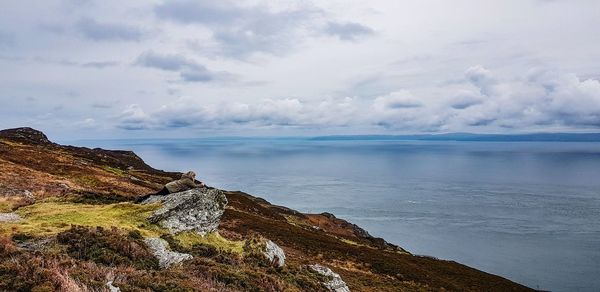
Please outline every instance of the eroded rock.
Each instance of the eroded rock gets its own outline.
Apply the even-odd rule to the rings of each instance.
[[[199,188],[181,192],[175,193],[165,196],[152,196],[142,203],[152,203],[161,202],[162,206],[149,217],[148,221],[152,223],[157,223],[163,227],[169,229],[172,234],[184,231],[195,231],[203,235],[217,230],[222,215],[223,215],[227,200],[223,192],[216,189]]]
[[[164,240],[160,238],[145,238],[144,241],[154,255],[159,261],[160,268],[167,268],[173,265],[181,262],[185,260],[191,259],[194,257],[189,254],[170,251],[168,243]]]
[[[322,283],[329,291],[340,292],[350,292],[350,291],[347,285],[338,274],[334,272],[329,268],[318,264],[310,265],[309,266],[310,269],[319,274],[328,278],[329,280],[326,282]]]
[[[270,261],[273,266],[282,267],[285,265],[285,259],[286,257],[284,251],[276,244],[270,240],[267,240],[266,243],[265,251],[263,252],[266,258]]]

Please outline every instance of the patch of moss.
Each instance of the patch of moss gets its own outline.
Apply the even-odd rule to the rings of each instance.
[[[145,219],[155,210],[159,207],[157,204],[146,205],[142,205],[130,203],[123,203],[107,205],[99,205],[77,204],[68,202],[52,201],[47,201],[34,204],[26,207],[21,208],[16,212],[24,219],[13,224],[13,228],[17,231],[27,233],[37,236],[52,235],[68,229],[71,225],[92,226],[98,226],[106,228],[115,227],[128,230],[138,230],[143,236],[158,236],[166,232],[155,225],[148,224]]]
[[[0,201],[0,213],[7,213],[12,211],[12,205],[7,202],[3,201]]]
[[[122,170],[117,168],[111,167],[107,165],[104,166],[102,166],[102,169],[118,176],[125,177],[123,176],[127,176],[126,175],[125,171]]]
[[[242,254],[245,241],[235,241],[229,240],[224,238],[216,232],[210,233],[204,236],[201,235],[195,232],[182,232],[172,237],[177,240],[182,247],[187,248],[192,248],[196,245],[205,245],[210,246],[216,249],[220,252],[224,252],[238,254]]]
[[[82,185],[89,187],[95,187],[102,183],[101,182],[99,179],[94,176],[87,175],[83,175],[75,178],[74,179],[76,182]]]
[[[89,192],[82,192],[76,195],[71,201],[75,203],[84,204],[110,204],[130,201],[133,199],[119,194],[112,193],[108,194],[100,194]]]
[[[27,205],[31,203],[30,201],[22,197],[0,197],[0,213],[8,213],[13,211],[19,208],[20,207]]]

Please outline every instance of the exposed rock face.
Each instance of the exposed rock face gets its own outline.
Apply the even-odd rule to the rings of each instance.
[[[21,218],[18,214],[12,213],[0,213],[0,222],[15,222],[21,220]]]
[[[157,223],[163,227],[169,229],[172,234],[184,231],[195,231],[203,235],[210,232],[216,231],[228,200],[221,190],[213,189],[204,189],[198,188],[182,192],[175,193],[165,196],[152,196],[142,203],[151,203],[160,202],[164,204],[147,219],[152,223]]]
[[[264,253],[265,257],[272,263],[272,265],[279,267],[283,267],[285,264],[285,259],[286,257],[284,251],[276,244],[270,240],[266,240],[266,247]]]
[[[309,265],[309,268],[317,273],[326,277],[330,279],[329,281],[323,283],[324,286],[331,291],[338,292],[350,292],[350,291],[347,285],[338,274],[333,271],[327,267],[322,266],[318,264],[313,265]]]
[[[0,138],[3,138],[17,142],[37,145],[52,144],[47,137],[43,132],[27,127],[8,129],[0,131]]]
[[[159,261],[159,266],[162,268],[167,268],[174,264],[180,263],[185,260],[191,259],[194,257],[189,254],[175,252],[168,250],[169,245],[165,240],[158,238],[147,238],[143,240],[150,249],[154,255]]]

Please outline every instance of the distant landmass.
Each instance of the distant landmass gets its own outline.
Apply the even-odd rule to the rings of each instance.
[[[447,133],[445,134],[429,134],[407,135],[342,135],[320,136],[311,138],[311,140],[322,141],[347,140],[409,140],[432,141],[482,141],[505,142],[600,142],[600,133],[542,133],[520,134],[484,134],[462,133]]]

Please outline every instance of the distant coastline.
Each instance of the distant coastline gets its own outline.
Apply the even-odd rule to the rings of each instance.
[[[258,141],[271,140],[326,141],[430,141],[453,141],[476,142],[600,142],[600,133],[540,133],[518,134],[485,134],[463,133],[446,133],[444,134],[418,134],[396,135],[359,134],[355,135],[333,135],[311,136],[212,136],[192,138],[169,138],[165,137],[151,138],[140,138],[104,139],[100,138],[90,139],[55,139],[58,143],[78,145],[82,144],[89,146],[90,142],[105,141],[134,141],[138,142],[145,141],[183,141],[206,140],[218,141],[239,140],[254,140]]]
[[[543,133],[521,134],[483,134],[461,133],[448,133],[446,134],[429,134],[407,135],[341,135],[319,136],[311,138],[309,140],[322,141],[360,140],[405,140],[434,141],[476,141],[499,142],[600,142],[600,133]]]

